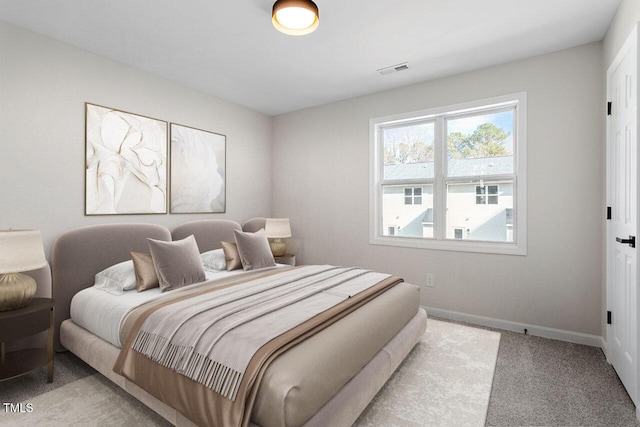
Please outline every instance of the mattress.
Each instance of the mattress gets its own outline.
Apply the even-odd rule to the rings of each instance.
[[[115,295],[93,287],[89,287],[79,292],[73,297],[70,307],[70,316],[74,323],[117,347],[122,348],[121,340],[119,336],[122,322],[126,319],[127,314],[134,308],[164,295],[158,287],[142,292],[138,292],[134,290],[125,292],[120,295]],[[206,281],[201,284],[215,280],[220,281],[248,274],[242,270],[224,271],[217,272],[205,270]],[[191,289],[199,285],[198,283],[186,288]],[[180,292],[179,288],[171,292]],[[258,270],[263,271],[268,269]]]
[[[268,369],[258,390],[251,418],[252,422],[262,427],[279,426],[293,427],[305,424],[314,414],[318,413],[329,400],[347,385],[414,316],[419,310],[419,287],[405,283],[401,283],[313,337],[294,347],[274,361]],[[116,352],[110,361],[104,361],[105,351],[96,347],[96,340],[85,339],[76,343],[80,336],[88,335],[83,329],[73,332],[71,326],[76,322],[62,326],[62,343],[88,362],[94,356],[105,366],[105,374],[111,378],[116,375],[111,369]],[[385,361],[389,370],[385,375],[389,375],[407,353],[397,354],[392,353],[380,356],[385,360],[390,357],[398,359]],[[417,337],[425,331],[422,319]]]

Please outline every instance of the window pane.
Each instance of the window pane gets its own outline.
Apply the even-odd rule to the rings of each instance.
[[[414,188],[414,195],[417,196],[421,196],[422,194],[422,190],[419,186],[418,188]]]
[[[446,239],[456,239],[456,229],[464,229],[464,240],[502,242],[513,242],[513,200],[514,192],[512,179],[490,185],[480,186],[478,182],[456,183],[447,184]],[[493,185],[500,194],[487,196],[476,194],[477,187],[487,187],[490,192]]]
[[[434,123],[430,122],[383,128],[382,133],[384,156],[384,163],[383,180],[407,179],[422,179],[434,177],[434,133],[435,127]]]
[[[431,238],[434,236],[433,231],[433,186],[429,184],[421,187],[415,187],[421,191],[421,197],[405,197],[404,188],[401,186],[383,186],[383,198],[382,202],[383,208],[382,229],[385,236],[391,235],[389,231],[392,227],[395,231],[395,236],[410,237],[422,237]],[[411,203],[405,204],[406,199],[409,199]]]
[[[498,194],[498,186],[492,185],[493,186],[488,186],[488,194],[492,195]]]
[[[481,194],[485,194],[486,187],[484,186],[476,186],[476,194],[480,195]]]
[[[473,116],[468,116],[446,120],[447,140],[448,176],[466,176],[489,175],[510,174],[514,172],[513,142],[513,135],[514,109],[495,113],[486,113]]]

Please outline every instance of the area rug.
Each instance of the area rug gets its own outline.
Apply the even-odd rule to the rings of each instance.
[[[420,341],[359,418],[355,425],[359,427],[400,426],[484,426],[489,402],[500,339],[500,333],[456,324],[429,319],[426,332]]]
[[[429,319],[426,333],[402,364],[356,422],[357,427],[400,426],[484,426],[500,339],[500,333]],[[24,402],[17,413],[7,413],[4,408],[0,408],[0,425],[23,426],[92,426],[171,425],[98,373],[48,392]]]

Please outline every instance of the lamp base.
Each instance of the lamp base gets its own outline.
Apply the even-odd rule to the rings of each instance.
[[[20,308],[28,305],[35,294],[37,287],[35,280],[31,277],[25,274],[19,273],[9,273],[7,274],[0,275],[0,312]]]
[[[285,255],[286,251],[286,243],[281,239],[277,238],[269,242],[272,253],[274,257],[280,257]]]

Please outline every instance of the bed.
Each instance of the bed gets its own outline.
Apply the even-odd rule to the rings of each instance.
[[[307,339],[287,350],[268,365],[260,383],[256,385],[250,415],[243,421],[244,425],[265,427],[274,426],[348,426],[354,422],[424,333],[426,328],[426,314],[419,306],[419,292],[417,286],[401,283]],[[71,301],[77,293],[93,285],[96,274],[108,267],[129,259],[131,251],[148,252],[147,238],[163,241],[179,240],[193,234],[201,252],[221,248],[221,241],[234,241],[234,230],[243,230],[238,223],[228,220],[202,220],[182,224],[171,232],[163,226],[148,224],[114,224],[86,227],[66,232],[55,242],[52,253],[52,277],[56,319],[56,342],[58,350],[69,350],[173,424],[179,426],[193,426],[192,419],[199,419],[190,413],[184,414],[163,402],[128,379],[115,373],[113,369],[120,352],[118,346],[80,326],[71,317]],[[260,226],[260,219],[246,223],[245,230],[253,231]]]

